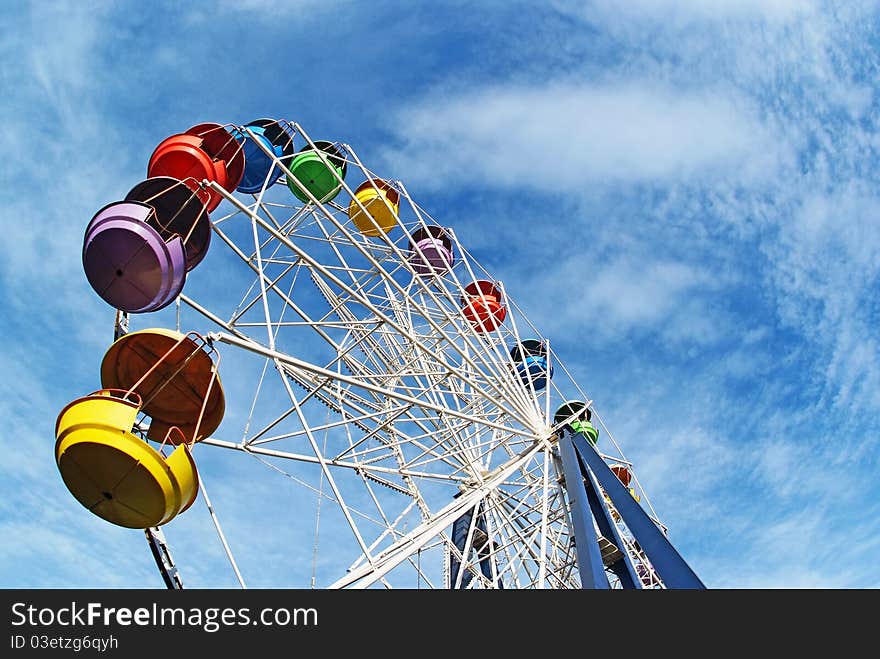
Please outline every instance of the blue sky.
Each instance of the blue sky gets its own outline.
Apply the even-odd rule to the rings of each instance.
[[[407,3],[248,0],[213,3],[18,3],[6,9],[2,59],[0,195],[6,250],[0,269],[3,294],[0,417],[4,419],[0,583],[8,587],[160,587],[141,534],[114,528],[86,514],[65,490],[52,459],[54,417],[69,400],[97,388],[97,367],[111,337],[112,313],[88,286],[79,261],[83,229],[95,211],[143,178],[146,160],[160,139],[201,121],[237,122],[268,116],[296,120],[312,134],[352,143],[373,168],[392,172],[433,216],[454,227],[460,240],[494,274],[552,342],[632,461],[674,543],[707,585],[722,588],[880,588],[880,499],[878,305],[880,190],[878,183],[878,9],[874,2],[651,0],[572,2],[440,2],[415,10]],[[171,546],[190,583],[232,585],[216,576],[223,558],[183,532]],[[310,519],[278,525],[289,550],[269,556],[279,564],[311,561]],[[265,533],[266,523],[245,501],[230,500],[228,518],[244,534]],[[250,480],[223,485],[265,499],[273,490],[266,483]],[[220,458],[209,458],[205,469],[238,469]]]

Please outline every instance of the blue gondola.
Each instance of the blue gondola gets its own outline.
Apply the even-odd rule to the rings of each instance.
[[[245,170],[237,191],[250,194],[259,193],[271,171],[271,176],[266,184],[267,188],[277,182],[284,172],[278,167],[273,167],[273,161],[260,145],[268,149],[279,159],[290,158],[294,153],[293,136],[290,130],[271,119],[257,119],[244,126],[255,135],[255,140],[243,132],[235,131],[234,135],[238,141],[243,143],[243,149],[245,157]]]
[[[531,338],[516,345],[509,352],[514,362],[517,373],[523,383],[527,385],[531,381],[536,392],[546,388],[547,380],[553,376],[553,368],[550,364],[548,375],[548,368],[545,343]]]

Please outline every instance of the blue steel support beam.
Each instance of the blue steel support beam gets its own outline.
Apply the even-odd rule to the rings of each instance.
[[[478,517],[476,522],[477,528],[481,530],[485,535],[487,539],[486,544],[477,549],[477,554],[480,559],[480,569],[485,578],[491,582],[493,578],[492,569],[492,558],[488,555],[492,552],[494,543],[489,538],[485,520],[485,515],[481,512]],[[503,582],[499,579],[496,585],[498,589],[504,589]]]
[[[655,570],[667,588],[690,589],[702,589],[706,587],[653,521],[631,495],[594,448],[580,435],[566,427],[561,430],[560,447],[569,438],[584,464],[596,477],[600,485],[606,492],[631,533],[647,556]]]
[[[487,539],[485,545],[479,547],[473,546],[472,550],[476,551],[481,571],[485,578],[492,582],[493,577],[492,570],[492,560],[489,555],[492,549],[493,544],[489,538],[481,502],[471,510],[465,512],[453,523],[452,532],[452,538],[454,545],[462,552],[464,560],[469,561],[470,551],[465,555],[465,546],[475,512],[477,516],[475,527],[481,531]],[[451,555],[450,568],[451,575],[450,582],[450,588],[454,588],[459,572],[462,568],[462,564],[454,554]],[[467,588],[473,578],[473,574],[467,568],[462,575],[462,579],[459,588],[463,589]],[[500,579],[496,585],[498,589],[503,589],[503,584]]]
[[[565,484],[570,506],[570,514],[574,532],[576,553],[582,588],[606,589],[610,587],[604,568],[585,487],[581,467],[572,442],[571,433],[563,434],[558,443],[565,479]]]
[[[471,509],[464,513],[453,523],[452,532],[452,540],[454,544],[463,555],[463,559],[467,560],[469,552],[465,555],[465,546],[472,522],[475,509]],[[459,574],[460,569],[462,569],[461,560],[460,562],[453,552],[451,555],[451,566],[450,588],[455,589]],[[473,576],[469,570],[466,570],[462,576],[460,587],[462,589],[467,588]]]
[[[583,467],[584,476],[588,479],[587,496],[593,515],[596,520],[600,533],[615,544],[622,553],[622,557],[609,567],[618,576],[624,589],[643,589],[643,584],[636,574],[630,556],[601,494],[594,475],[588,468]]]

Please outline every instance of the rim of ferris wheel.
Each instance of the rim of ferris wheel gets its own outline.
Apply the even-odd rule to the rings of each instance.
[[[487,280],[477,280],[467,285],[464,289],[464,294],[460,299],[464,316],[474,327],[475,331],[482,333],[492,331],[504,322],[507,312],[503,299],[502,291],[495,283]]]
[[[365,181],[357,188],[348,209],[348,215],[357,228],[362,234],[372,237],[379,236],[383,233],[387,234],[397,225],[399,208],[400,193],[389,183],[383,179],[373,178]],[[360,207],[366,208],[366,214]]]
[[[418,275],[441,273],[451,268],[455,259],[452,242],[447,229],[436,225],[427,225],[412,232],[409,250],[412,254],[409,259],[409,263]]]
[[[131,392],[103,389],[69,403],[61,412],[56,422],[56,463],[65,484],[73,496],[92,513],[111,523],[128,528],[146,528],[165,524],[192,504],[198,493],[198,474],[187,444],[181,444],[168,458],[132,433],[138,413],[141,409],[140,402]]]
[[[133,201],[117,201],[107,205],[97,212],[87,226],[84,237],[82,256],[83,267],[90,285],[103,300],[115,308],[131,313],[144,313],[158,310],[170,304],[183,288],[186,275],[186,257],[182,239],[177,234],[165,240],[151,224],[151,217],[156,213],[151,205]]]
[[[103,387],[136,392],[143,400],[142,411],[152,418],[146,437],[157,442],[165,441],[171,427],[177,427],[186,442],[197,442],[211,434],[219,427],[225,413],[225,398],[216,363],[212,358],[215,348],[196,332],[183,333],[158,327],[125,334],[113,343],[104,356],[101,366],[101,381]],[[178,443],[173,436],[168,441]]]
[[[295,180],[287,179],[287,184],[292,193],[302,202],[309,203],[310,199],[300,188],[297,182],[304,187],[317,199],[323,203],[331,200],[337,196],[342,188],[341,181],[346,177],[347,165],[342,148],[338,144],[324,140],[317,140],[312,144],[307,144],[292,158],[288,167]],[[326,158],[322,158],[319,152],[324,153]]]
[[[294,138],[295,133],[289,122],[282,120],[277,120],[269,118],[261,118],[249,122],[245,127],[259,127],[263,129],[263,135],[271,142],[273,146],[281,148],[283,157],[288,158],[292,157],[295,153]]]
[[[175,235],[182,236],[186,257],[186,271],[190,271],[203,260],[209,248],[212,234],[210,217],[207,208],[208,195],[204,190],[200,196],[198,186],[193,180],[183,181],[171,177],[164,176],[149,178],[135,185],[125,197],[126,201],[137,201],[152,206],[155,212],[147,221],[166,240]]]
[[[632,477],[632,473],[627,466],[620,464],[615,464],[610,466],[611,471],[614,473],[625,487],[629,487],[630,482]]]
[[[234,129],[232,133],[243,146],[245,161],[245,168],[240,182],[236,189],[239,192],[250,194],[259,193],[264,187],[268,188],[279,180],[283,173],[281,169],[275,166],[274,160],[267,155],[266,150],[278,158],[285,156],[283,147],[274,143],[267,137],[263,126],[252,124],[248,124],[243,127],[251,134]],[[260,147],[259,141],[265,149]]]

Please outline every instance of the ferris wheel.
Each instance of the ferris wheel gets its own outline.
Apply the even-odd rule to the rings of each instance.
[[[163,531],[204,500],[215,535],[239,584],[249,583],[235,552],[248,541],[225,532],[224,511],[207,497],[215,475],[198,467],[209,452],[222,452],[260,465],[263,476],[289,505],[314,522],[314,533],[301,537],[300,555],[320,556],[322,578],[291,585],[338,588],[699,588],[703,585],[675,549],[626,457],[550,342],[529,319],[500,280],[484,268],[459,239],[449,218],[435,219],[414,200],[404,181],[370,170],[350,143],[312,138],[297,122],[262,118],[242,125],[201,123],[161,141],[147,161],[147,175],[120,200],[104,205],[86,226],[82,253],[85,274],[96,293],[116,311],[114,338],[101,363],[95,391],[75,399],[57,416],[55,458],[69,492],[89,511],[118,527],[143,529],[168,588],[184,585],[187,563],[177,564]],[[266,519],[265,534],[278,530]]]

